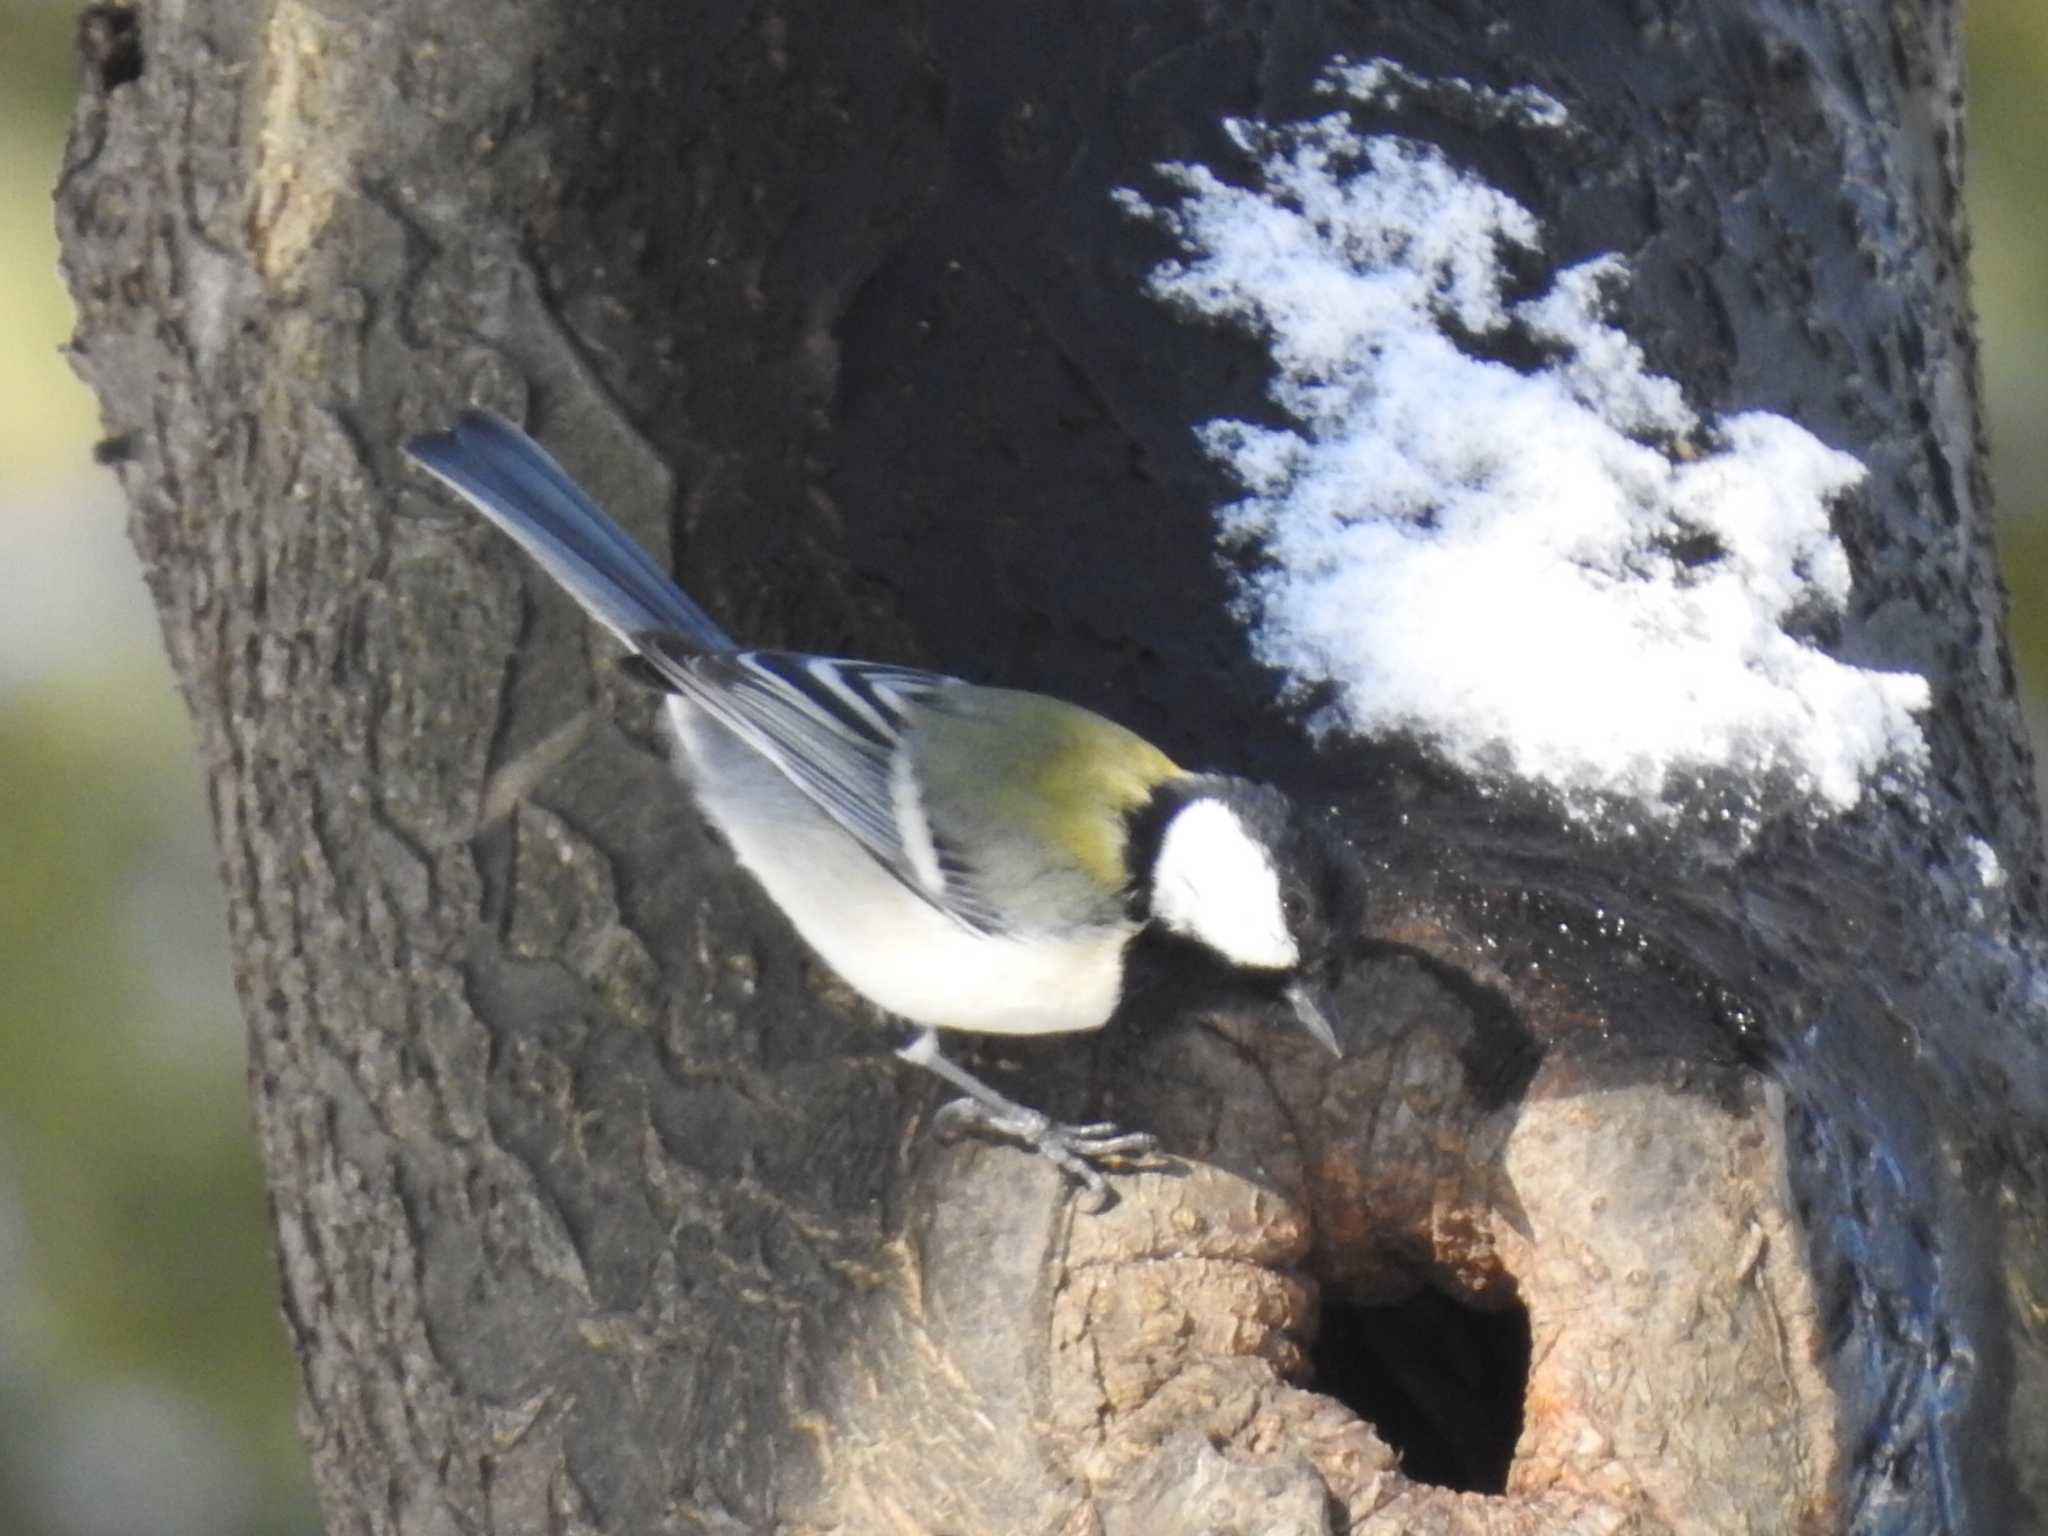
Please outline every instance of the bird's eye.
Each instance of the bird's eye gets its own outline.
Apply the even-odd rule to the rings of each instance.
[[[1282,894],[1281,905],[1283,918],[1290,927],[1298,926],[1308,915],[1308,903],[1304,894],[1299,891],[1289,891]]]

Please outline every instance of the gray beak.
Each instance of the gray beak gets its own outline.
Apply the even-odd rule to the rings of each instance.
[[[1341,1058],[1343,1054],[1331,1022],[1334,1011],[1327,993],[1324,989],[1304,980],[1297,980],[1287,987],[1285,995],[1302,1027],[1334,1056]]]

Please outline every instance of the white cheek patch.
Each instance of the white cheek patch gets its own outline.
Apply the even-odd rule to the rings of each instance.
[[[1153,916],[1170,931],[1204,944],[1235,965],[1282,971],[1296,965],[1300,954],[1283,916],[1278,875],[1265,847],[1248,833],[1238,816],[1220,801],[1200,798],[1173,816],[1167,826],[1153,871],[1151,898]]]

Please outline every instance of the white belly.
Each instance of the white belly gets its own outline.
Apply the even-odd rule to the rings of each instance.
[[[776,770],[678,696],[670,698],[669,712],[688,776],[708,817],[729,840],[739,860],[817,953],[849,984],[886,1010],[918,1025],[988,1033],[1033,1034],[1095,1029],[1106,1023],[1118,1000],[1129,928],[1097,928],[1069,941],[1018,940],[982,934],[952,919],[904,886]]]

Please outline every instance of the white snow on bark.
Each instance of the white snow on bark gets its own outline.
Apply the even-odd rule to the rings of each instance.
[[[1508,775],[1549,785],[1579,817],[1636,806],[1668,817],[1710,769],[1789,786],[1822,810],[1848,809],[1880,778],[1904,779],[1926,761],[1916,715],[1930,700],[1923,677],[1847,665],[1807,637],[1848,604],[1852,578],[1828,511],[1864,481],[1864,467],[1782,416],[1753,411],[1702,423],[1673,380],[1651,374],[1639,346],[1605,318],[1607,298],[1630,280],[1626,262],[1609,254],[1553,272],[1545,292],[1510,303],[1506,257],[1530,270],[1543,232],[1530,212],[1423,141],[1361,131],[1340,111],[1306,122],[1225,122],[1247,165],[1241,183],[1197,163],[1158,167],[1178,195],[1158,202],[1121,189],[1121,203],[1170,232],[1185,255],[1151,274],[1156,296],[1258,335],[1273,354],[1270,396],[1286,425],[1214,419],[1198,432],[1245,493],[1217,513],[1239,577],[1241,608],[1258,658],[1328,700],[1309,722],[1320,732],[1412,735],[1485,780]],[[1367,103],[1450,89],[1389,63],[1337,61],[1323,84],[1328,94]],[[1562,106],[1538,91],[1497,92],[1453,81],[1468,110],[1536,132],[1570,132]],[[1532,372],[1477,354],[1473,343],[1540,357]]]

